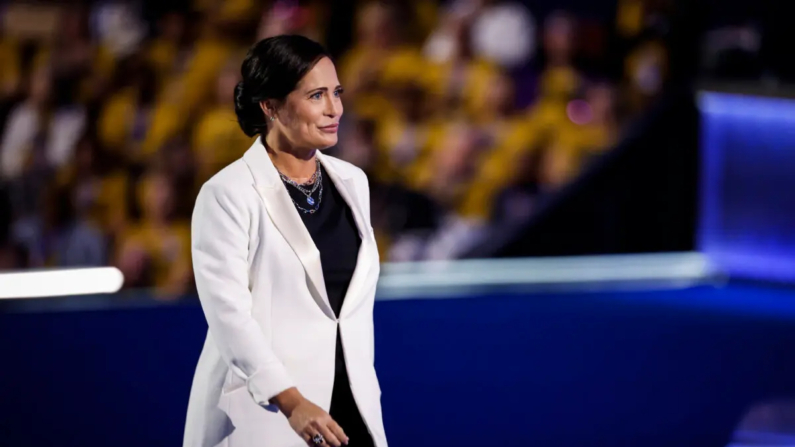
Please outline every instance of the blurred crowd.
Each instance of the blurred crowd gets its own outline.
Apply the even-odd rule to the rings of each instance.
[[[175,297],[192,290],[189,219],[197,189],[220,168],[240,157],[252,142],[238,128],[231,98],[245,51],[256,40],[275,34],[299,33],[326,43],[335,1],[195,0],[151,14],[134,1],[96,1],[90,2],[9,2],[3,7],[0,40],[0,269],[115,265],[124,272],[127,287],[150,287],[163,297]],[[577,11],[553,10],[540,14],[522,2],[477,0],[417,1],[355,1],[354,32],[345,52],[335,59],[343,87],[345,108],[339,145],[330,152],[363,168],[371,180],[372,217],[383,261],[461,258],[505,224],[531,219],[538,199],[559,189],[620,138],[622,129],[660,94],[666,74],[666,0],[620,0],[609,20],[577,16]]]

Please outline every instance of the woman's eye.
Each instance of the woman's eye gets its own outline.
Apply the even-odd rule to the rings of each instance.
[[[344,91],[343,89],[339,89],[335,91],[335,97],[340,97]]]
[[[320,99],[322,95],[322,92],[318,92],[313,94],[309,97],[312,99]]]

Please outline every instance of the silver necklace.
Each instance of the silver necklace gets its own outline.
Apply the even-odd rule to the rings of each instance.
[[[323,188],[322,183],[319,188],[319,193],[318,198],[316,201],[311,197],[307,197],[307,202],[310,203],[311,208],[305,208],[300,205],[290,196],[291,199],[298,210],[306,214],[313,214],[318,211],[322,200],[323,192]]]
[[[283,181],[292,185],[299,189],[304,190],[305,185],[316,184],[316,181],[321,174],[319,160],[316,159],[316,169],[312,176],[305,182],[300,184],[296,182],[287,176],[277,169],[277,171]]]
[[[318,176],[313,176],[314,178],[303,184],[299,184],[293,181],[285,181],[289,184],[297,189],[309,198],[313,194],[317,191],[321,184],[322,178],[319,174]],[[312,184],[311,190],[305,186]]]
[[[307,204],[309,204],[311,208],[304,208],[301,206],[290,196],[295,206],[302,212],[312,214],[318,210],[322,199],[323,192],[322,177],[322,173],[318,159],[316,157],[316,170],[307,182],[300,184],[285,175],[277,169],[283,182],[292,186],[305,196]],[[319,191],[318,199],[316,201],[312,196],[318,189]],[[306,185],[312,185],[311,189],[307,188]]]

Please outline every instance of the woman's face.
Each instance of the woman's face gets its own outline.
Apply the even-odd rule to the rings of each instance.
[[[330,59],[323,57],[304,77],[298,84],[295,90],[289,94],[285,100],[277,104],[272,108],[265,107],[266,119],[272,124],[267,137],[285,139],[289,146],[295,149],[323,149],[336,145],[338,140],[338,127],[343,111],[343,106],[340,98],[342,91],[334,65]],[[270,116],[274,116],[276,121],[270,121]]]
[[[174,196],[171,182],[164,175],[155,174],[145,180],[143,185],[143,204],[144,212],[148,218],[158,222],[166,220],[171,212],[173,207],[173,202]]]
[[[554,14],[546,21],[544,29],[544,45],[546,50],[553,59],[566,59],[570,57],[573,51],[575,24],[568,16],[560,14]]]
[[[499,75],[491,79],[487,88],[485,100],[489,113],[503,115],[509,113],[512,105],[514,96],[513,90],[513,85],[511,79],[503,75]]]
[[[51,91],[51,73],[48,67],[42,67],[35,70],[31,79],[30,90],[30,99],[36,103],[42,103],[46,102],[50,95]]]
[[[357,26],[359,43],[361,44],[374,46],[378,48],[389,48],[394,41],[395,35],[395,29],[391,10],[383,5],[376,2],[368,5],[360,12]]]

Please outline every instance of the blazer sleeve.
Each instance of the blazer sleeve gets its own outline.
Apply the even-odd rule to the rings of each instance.
[[[269,404],[270,399],[294,385],[285,367],[273,352],[259,324],[251,315],[252,297],[249,287],[249,270],[248,263],[250,212],[243,201],[240,191],[233,191],[223,185],[205,184],[198,195],[192,218],[192,257],[198,293],[211,335],[224,359],[234,373],[246,381],[248,391],[259,405],[275,412],[275,407]]]

